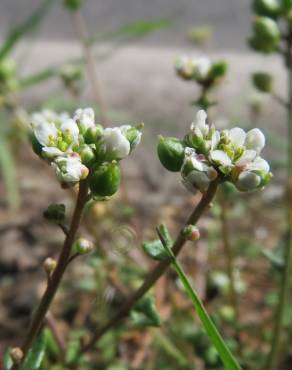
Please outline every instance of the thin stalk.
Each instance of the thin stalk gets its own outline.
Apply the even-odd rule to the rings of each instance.
[[[96,343],[103,335],[122,321],[129,313],[133,307],[156,282],[163,274],[171,264],[171,260],[163,260],[157,264],[155,268],[148,274],[143,283],[124,303],[117,313],[104,325],[94,331],[90,340],[81,348],[81,353],[84,353],[94,348]],[[217,190],[220,179],[218,179],[211,183],[206,193],[202,197],[193,212],[188,219],[185,225],[192,225],[196,224],[214,197]],[[185,244],[186,240],[182,233],[180,232],[175,241],[172,248],[174,255],[177,255],[181,250]]]
[[[99,106],[100,113],[100,117],[103,122],[106,126],[108,122],[107,117],[107,108],[104,101],[103,97],[100,91],[101,90],[97,73],[97,68],[96,63],[89,41],[89,37],[86,24],[79,9],[71,13],[72,18],[72,22],[77,36],[82,47],[84,52],[84,58],[86,63],[88,75],[91,83],[92,90],[92,94],[94,99]]]
[[[288,92],[287,115],[287,127],[288,143],[287,160],[288,164],[287,193],[287,220],[288,236],[284,254],[285,267],[283,272],[279,296],[279,298],[273,333],[271,348],[266,366],[267,370],[278,370],[278,364],[282,333],[284,317],[287,308],[289,288],[289,280],[292,267],[292,26],[289,24],[289,36],[287,40],[286,63],[288,75]]]
[[[241,370],[240,366],[235,359],[217,329],[210,317],[204,306],[197,293],[190,283],[181,266],[177,261],[174,255],[169,247],[160,234],[159,229],[158,230],[158,234],[163,245],[171,258],[171,262],[174,267],[185,290],[187,294],[191,300],[196,311],[207,333],[213,344],[217,350],[223,364],[226,370]]]
[[[77,231],[80,224],[82,213],[87,199],[88,189],[87,183],[85,182],[80,182],[80,186],[75,208],[72,218],[68,234],[65,239],[61,252],[59,256],[56,268],[53,273],[39,304],[34,314],[27,334],[21,347],[24,354],[22,361],[23,362],[40,329],[43,324],[46,315],[58,289],[67,266],[70,256],[73,242],[74,242]],[[12,369],[13,370],[19,369],[19,365],[14,365]]]
[[[226,259],[227,268],[227,272],[229,280],[229,290],[230,302],[233,308],[235,317],[235,323],[234,321],[236,335],[236,339],[238,342],[240,348],[240,330],[239,326],[240,320],[238,301],[237,293],[235,286],[234,261],[234,257],[232,247],[230,241],[230,231],[227,216],[228,209],[228,205],[226,199],[224,199],[224,193],[220,203],[221,207],[221,223],[222,237],[224,252]]]

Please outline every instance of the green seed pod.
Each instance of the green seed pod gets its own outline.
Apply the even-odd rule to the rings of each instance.
[[[81,162],[87,166],[92,166],[94,163],[96,158],[93,150],[89,145],[84,144],[79,148],[79,152],[78,150],[81,160]]]
[[[119,166],[114,162],[112,163],[106,163],[96,167],[90,176],[89,181],[89,185],[92,192],[95,196],[105,197],[106,196],[110,196],[114,194],[118,191],[120,185],[120,181],[121,175]]]
[[[267,73],[261,72],[257,72],[252,75],[252,78],[253,84],[258,91],[265,93],[271,93],[273,90],[273,79],[271,75]]]
[[[272,18],[277,18],[280,14],[281,9],[277,0],[254,0],[253,5],[253,9],[256,14],[262,16],[266,16]]]
[[[179,139],[171,137],[164,137],[160,136],[158,145],[157,150],[158,156],[161,163],[167,170],[174,172],[178,172],[181,168],[183,163],[184,157],[184,147],[182,143]]]
[[[96,142],[101,136],[103,132],[103,127],[100,125],[98,124],[94,126],[87,129],[86,133],[84,135],[84,139],[86,144],[95,144]]]
[[[43,215],[46,219],[55,222],[60,222],[64,221],[65,217],[65,213],[66,209],[64,204],[59,204],[53,203],[48,206],[48,208],[44,211]]]
[[[227,63],[223,61],[221,62],[215,63],[213,64],[209,73],[209,77],[214,80],[216,80],[222,78],[226,75],[227,71]]]
[[[254,21],[253,26],[253,34],[249,41],[250,46],[254,49],[260,52],[265,53],[271,53],[275,51],[279,45],[281,36],[277,23],[272,19],[267,17],[257,16]]]

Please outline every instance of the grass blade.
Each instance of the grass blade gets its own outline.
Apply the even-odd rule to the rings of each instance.
[[[172,264],[175,269],[182,284],[187,294],[191,300],[196,311],[210,339],[217,350],[226,370],[242,370],[240,366],[231,353],[217,329],[206,310],[203,304],[195,291],[192,287],[188,279],[179,263],[177,261],[171,250],[169,245],[165,241],[158,228],[157,231],[162,243],[169,255],[172,259]]]

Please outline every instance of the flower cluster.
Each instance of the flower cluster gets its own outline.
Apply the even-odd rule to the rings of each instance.
[[[128,156],[140,141],[141,137],[141,130],[142,126],[134,127],[127,125],[111,128],[104,128],[100,125],[95,123],[94,111],[90,108],[76,110],[72,118],[67,113],[57,114],[49,110],[45,110],[41,112],[34,113],[31,118],[32,124],[32,143],[34,151],[43,159],[49,162],[55,170],[58,179],[66,188],[74,185],[80,181],[88,178],[90,189],[97,196],[109,196],[115,193],[118,189],[120,181],[120,170],[117,162]]]
[[[281,21],[287,21],[290,25],[292,14],[292,2],[289,0],[253,0],[253,10],[255,14],[255,17],[253,21],[253,28],[251,37],[249,39],[249,43],[252,48],[262,53],[271,53],[279,50],[281,41],[286,39],[281,34]]]
[[[212,63],[208,58],[204,57],[194,57],[182,56],[176,60],[175,64],[175,68],[178,75],[182,78],[186,80],[193,80],[203,85],[208,86],[213,84],[218,81],[218,79],[223,77],[226,73],[227,66],[225,62],[220,62]]]
[[[180,171],[183,183],[187,189],[193,192],[197,190],[205,192],[212,181],[219,177],[221,182],[228,181],[233,183],[239,191],[246,191],[258,189],[263,187],[269,182],[271,176],[269,165],[264,159],[259,156],[265,145],[265,138],[262,132],[256,128],[252,129],[246,133],[243,129],[237,127],[220,131],[216,130],[214,126],[206,124],[207,116],[205,111],[201,110],[196,114],[195,121],[191,124],[190,131],[183,140],[160,137],[158,147],[158,156],[163,166],[169,170],[175,172]]]

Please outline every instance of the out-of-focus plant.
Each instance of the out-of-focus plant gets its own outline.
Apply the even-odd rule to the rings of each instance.
[[[253,74],[252,78],[255,88],[263,93],[268,94],[278,102],[287,111],[287,138],[288,142],[287,155],[287,180],[286,184],[287,230],[287,237],[284,252],[284,256],[285,266],[282,272],[282,280],[279,293],[279,299],[275,321],[275,325],[273,330],[271,348],[265,369],[274,370],[279,367],[279,356],[283,325],[285,313],[288,308],[288,303],[289,281],[291,275],[292,259],[292,198],[292,92],[292,2],[289,0],[254,0],[253,5],[254,21],[253,19],[252,31],[249,41],[250,46],[256,51],[267,55],[274,54],[278,54],[282,59],[286,68],[288,88],[286,98],[282,98],[275,90],[272,74],[263,71],[259,71]]]
[[[139,143],[141,138],[141,127],[124,126],[104,129],[101,125],[95,124],[94,111],[90,108],[77,110],[71,119],[67,113],[59,115],[50,111],[35,113],[32,117],[32,128],[31,139],[33,148],[36,154],[53,168],[60,183],[63,188],[78,187],[78,194],[75,207],[69,227],[64,226],[65,208],[63,204],[50,205],[44,214],[47,219],[54,221],[59,225],[65,234],[64,243],[57,261],[52,258],[47,258],[44,262],[43,267],[47,275],[47,287],[33,316],[30,326],[20,349],[16,348],[12,350],[11,355],[13,362],[12,369],[25,369],[29,368],[31,348],[40,330],[51,303],[57,291],[65,271],[70,263],[77,257],[91,252],[95,245],[83,238],[77,238],[78,230],[84,208],[90,200],[102,200],[109,198],[118,191],[121,177],[119,162],[130,154]],[[38,368],[39,365],[33,364],[30,368]]]

